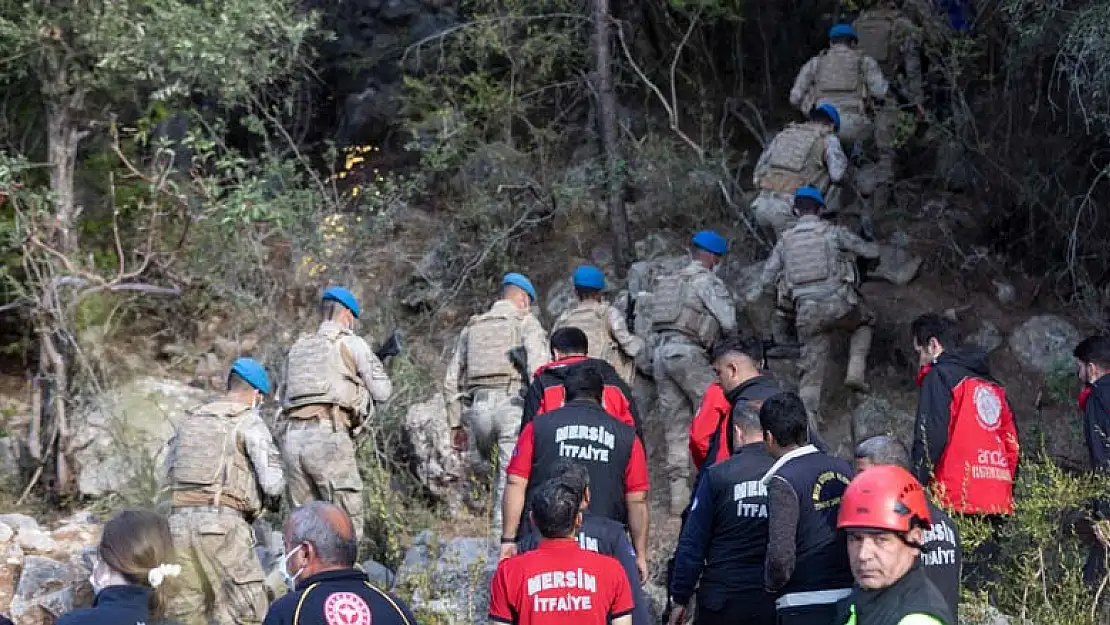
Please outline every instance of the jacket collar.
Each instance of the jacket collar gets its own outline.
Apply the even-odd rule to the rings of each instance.
[[[778,470],[794,459],[814,453],[819,453],[819,449],[812,444],[808,444],[788,452],[778,459],[766,473],[760,481],[764,486],[768,485]]]

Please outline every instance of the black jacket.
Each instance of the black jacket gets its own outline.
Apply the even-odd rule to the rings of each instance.
[[[855,614],[855,625],[897,625],[903,618],[912,614],[924,614],[934,617],[946,625],[955,625],[956,623],[942,595],[929,580],[920,564],[916,562],[908,573],[890,587],[874,591],[867,591],[856,587],[849,597],[838,603],[838,617],[835,622],[840,625],[848,623],[853,610]]]
[[[944,510],[928,501],[932,526],[924,535],[924,548],[919,556],[926,575],[944,598],[949,608],[949,612],[954,615],[958,614],[962,561],[962,552],[958,527]]]
[[[396,597],[373,587],[367,580],[366,574],[356,568],[321,572],[298,582],[296,591],[287,593],[272,604],[264,620],[264,625],[327,625],[335,621],[325,617],[325,606],[332,595],[342,593],[357,595],[358,604],[349,599],[343,599],[341,607],[347,610],[369,609],[366,618],[356,622],[378,625],[416,625],[416,619],[407,606]]]
[[[976,347],[962,347],[944,351],[929,368],[922,381],[915,422],[914,440],[911,453],[913,472],[922,485],[930,483],[933,472],[947,445],[951,419],[950,408],[953,397],[953,389],[966,377],[975,377],[998,383],[990,376],[987,353]]]
[[[736,447],[734,439],[733,416],[737,410],[742,410],[750,403],[756,403],[760,404],[775,395],[782,392],[781,388],[773,378],[765,375],[759,375],[739,385],[725,393],[731,407],[728,417],[727,442],[730,455],[736,452]],[[711,441],[707,458],[716,458],[717,447],[720,443],[716,434]]]
[[[613,557],[622,565],[629,580],[634,597],[634,609],[632,615],[632,625],[651,625],[650,603],[642,587],[635,559],[635,553],[624,526],[620,523],[587,512],[583,514],[582,524],[579,529],[578,538],[579,545],[584,549]],[[541,536],[530,522],[528,528],[518,543],[519,552],[523,553],[537,549]]]
[[[525,402],[521,424],[521,430],[539,414],[545,396],[552,387],[562,387],[570,372],[583,365],[592,366],[601,376],[605,386],[604,394],[607,398],[613,395],[621,396],[628,407],[627,411],[638,436],[643,439],[642,421],[631,390],[609,362],[599,359],[585,357],[571,357],[550,363],[539,368],[525,394]],[[559,406],[547,406],[548,412]]]
[[[1085,436],[1092,468],[1098,472],[1110,472],[1110,375],[1105,375],[1087,387],[1090,391],[1084,393],[1085,398],[1081,400]],[[1096,515],[1103,519],[1110,518],[1110,499],[1103,498],[1094,502]]]
[[[106,587],[98,593],[94,601],[93,607],[77,609],[65,614],[57,621],[56,625],[136,625],[140,623],[153,623],[150,618],[149,605],[152,591],[150,587],[135,585],[122,585]]]

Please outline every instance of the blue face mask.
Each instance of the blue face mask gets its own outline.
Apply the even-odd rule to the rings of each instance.
[[[290,591],[295,591],[296,578],[305,570],[303,566],[294,573],[288,572],[288,562],[289,558],[299,551],[303,545],[299,545],[281,558],[279,569],[285,583]]]

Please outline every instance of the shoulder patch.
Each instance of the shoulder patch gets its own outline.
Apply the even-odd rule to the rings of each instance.
[[[324,601],[324,614],[327,625],[372,625],[372,615],[369,607],[363,598],[352,592],[336,592],[329,595]]]

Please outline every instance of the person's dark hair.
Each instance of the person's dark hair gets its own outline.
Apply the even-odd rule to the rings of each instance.
[[[98,557],[109,567],[123,576],[129,584],[152,587],[148,577],[150,571],[164,564],[174,564],[175,554],[171,532],[167,521],[162,515],[146,510],[127,510],[118,514],[105,524],[97,550]],[[154,589],[150,598],[149,609],[152,617],[160,619],[165,615],[167,583],[172,583],[167,580]]]
[[[840,36],[838,37],[830,38],[830,43],[834,44],[838,43],[849,44],[849,45],[858,43],[857,37],[851,36]]]
[[[550,341],[550,346],[552,350],[557,350],[564,354],[584,354],[588,353],[588,337],[582,330],[576,327],[564,327],[554,331],[551,336]]]
[[[321,317],[325,320],[333,320],[343,311],[348,309],[344,305],[337,301],[329,299],[329,300],[322,301],[319,307]]]
[[[256,390],[253,386],[238,374],[234,372],[229,372],[227,380],[227,388],[229,392],[235,392],[247,390]]]
[[[891,465],[910,470],[910,455],[905,445],[900,441],[892,436],[880,435],[868,439],[860,443],[855,449],[855,458],[868,460],[875,465]]]
[[[714,362],[731,354],[743,355],[749,358],[758,369],[764,359],[764,348],[762,339],[755,336],[744,337],[739,335],[730,335],[725,337],[716,344],[712,353],[712,358]]]
[[[821,213],[826,208],[819,202],[811,197],[794,197],[794,209],[797,214],[802,215],[816,215]]]
[[[733,426],[738,428],[746,434],[755,434],[761,432],[763,428],[760,416],[762,402],[758,401],[743,401],[735,404],[731,410],[731,417]]]
[[[808,439],[808,420],[805,407],[799,396],[792,392],[782,392],[771,397],[764,402],[759,412],[759,417],[761,429],[772,434],[777,444],[781,446],[796,445],[805,445]]]
[[[595,299],[601,296],[602,291],[598,289],[594,289],[581,287],[575,287],[575,294],[578,299]]]
[[[581,463],[565,458],[559,458],[553,463],[549,479],[557,481],[578,493],[580,502],[584,497],[586,489],[589,487],[590,482],[588,469]]]
[[[601,375],[593,364],[589,362],[585,362],[569,369],[564,382],[565,393],[567,401],[578,399],[588,399],[600,403],[602,400],[604,388],[604,381]]]
[[[544,538],[562,538],[570,536],[574,530],[575,519],[580,507],[581,497],[571,487],[559,480],[555,479],[546,481],[538,487],[532,497],[531,504],[531,512],[534,523],[537,529]]]
[[[912,335],[917,344],[922,347],[926,346],[931,338],[935,338],[944,349],[957,348],[959,340],[955,322],[945,316],[934,313],[928,313],[915,318],[911,325]]]
[[[1080,342],[1075,348],[1073,354],[1076,359],[1084,363],[1090,363],[1105,369],[1110,368],[1110,336],[1102,335],[1095,335],[1087,338]]]
[[[835,126],[836,122],[827,110],[815,107],[810,110],[807,118],[811,121],[831,124]]]
[[[288,520],[291,544],[309,543],[313,545],[318,558],[324,564],[348,567],[355,566],[358,554],[358,543],[351,518],[343,512],[342,517],[347,520],[346,527],[338,528],[329,520],[329,513],[335,510],[343,511],[333,504],[321,501],[309,501],[295,509]]]

